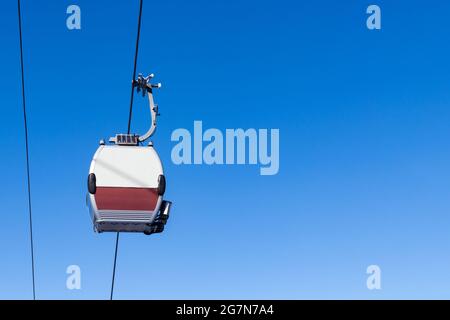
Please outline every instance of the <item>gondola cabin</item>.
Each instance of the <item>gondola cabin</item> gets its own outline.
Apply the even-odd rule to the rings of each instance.
[[[89,207],[95,230],[99,232],[142,232],[147,234],[161,232],[168,217],[170,203],[162,200],[165,190],[165,179],[161,162],[159,157],[152,145],[148,146],[133,145],[133,136],[119,134],[116,138],[116,145],[106,145],[102,142],[95,154],[91,163],[88,179],[89,201]]]
[[[162,232],[169,216],[171,202],[162,200],[166,187],[166,182],[161,161],[151,142],[147,146],[143,146],[144,141],[150,138],[155,132],[158,109],[153,100],[153,89],[160,88],[161,84],[150,84],[153,74],[146,77],[139,74],[138,79],[133,81],[133,87],[137,87],[138,92],[142,92],[143,96],[148,95],[151,118],[150,129],[142,136],[131,134],[118,134],[109,139],[109,146],[102,140],[91,162],[88,178],[88,204],[95,231],[100,232],[142,232],[148,235]]]

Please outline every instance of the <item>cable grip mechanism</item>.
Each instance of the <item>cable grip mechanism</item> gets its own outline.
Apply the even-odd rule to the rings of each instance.
[[[109,139],[110,142],[120,145],[137,145],[141,142],[143,142],[152,136],[155,132],[157,125],[157,117],[160,115],[158,109],[158,105],[154,103],[153,94],[153,89],[161,88],[161,83],[154,84],[150,82],[154,77],[153,73],[145,77],[141,74],[139,74],[137,79],[133,80],[132,84],[134,89],[135,87],[138,93],[142,93],[143,98],[147,94],[149,101],[150,110],[151,118],[151,122],[149,130],[143,135],[127,134],[117,134],[116,136]]]

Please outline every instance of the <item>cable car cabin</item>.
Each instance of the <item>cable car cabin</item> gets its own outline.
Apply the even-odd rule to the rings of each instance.
[[[141,232],[149,234],[162,232],[168,217],[171,203],[163,200],[166,184],[162,165],[159,157],[152,145],[146,146],[130,145],[120,145],[122,140],[133,143],[133,137],[117,135],[115,139],[116,145],[105,145],[103,141],[95,154],[91,163],[88,179],[88,196],[89,208],[96,232]]]
[[[91,163],[88,179],[88,203],[95,231],[100,232],[142,232],[148,235],[154,233],[162,232],[169,216],[171,202],[162,200],[167,186],[160,159],[151,142],[145,147],[140,145],[155,133],[158,108],[153,99],[153,89],[160,88],[161,84],[155,84],[149,83],[154,75],[144,76],[139,74],[138,79],[133,81],[133,88],[137,86],[137,91],[148,95],[151,118],[150,129],[142,136],[131,134],[118,134],[110,139],[111,144],[107,145],[102,141]]]

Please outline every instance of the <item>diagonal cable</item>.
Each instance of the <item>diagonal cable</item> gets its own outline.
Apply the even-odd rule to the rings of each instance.
[[[136,77],[136,72],[138,56],[139,46],[140,34],[142,14],[143,0],[140,0],[139,7],[138,25],[137,30],[137,34],[135,48],[134,64],[132,81],[131,90],[130,105],[129,112],[128,127],[127,132],[129,135],[131,128],[132,112],[133,108],[134,92],[134,81]],[[119,240],[120,233],[117,231],[115,246],[115,250],[113,266],[113,270],[111,287],[110,300],[112,300],[114,291],[115,278],[117,259]]]
[[[28,128],[26,108],[25,87],[24,65],[23,58],[23,50],[22,29],[21,6],[20,0],[18,0],[18,15],[19,33],[20,51],[21,73],[22,94],[24,127],[25,139],[26,162],[27,180],[28,201],[29,223],[30,242],[31,252],[31,260],[32,282],[33,300],[36,300],[35,279],[35,274],[34,249],[33,236],[32,213],[31,195],[30,164],[29,150],[28,135]]]

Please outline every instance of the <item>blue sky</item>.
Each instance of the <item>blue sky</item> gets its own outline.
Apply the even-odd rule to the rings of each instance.
[[[164,163],[168,184],[166,196],[175,203],[165,233],[148,237],[137,234],[123,234],[120,242],[115,291],[116,299],[262,298],[273,299],[333,299],[450,298],[450,143],[450,70],[447,14],[450,3],[417,1],[217,1],[145,1],[137,72],[155,73],[164,86],[156,95],[161,114],[154,143]],[[105,299],[109,297],[115,234],[94,234],[85,203],[87,172],[99,140],[126,130],[138,6],[138,1],[22,1],[30,144],[32,193],[35,240],[37,297],[41,299]],[[3,172],[1,200],[3,224],[0,245],[0,299],[31,299],[31,285],[28,222],[16,1],[1,3],[0,24],[0,81],[2,113],[0,127]],[[258,166],[177,166],[171,163],[171,133],[178,128],[192,129],[194,120],[202,120],[204,128],[280,128],[280,170],[277,176],[260,176]],[[147,100],[136,96],[132,131],[143,132],[148,126]],[[382,9],[382,31],[369,31],[365,25],[367,5],[377,3]],[[366,287],[366,267],[375,263],[382,269],[382,291],[369,291]],[[66,7],[72,3],[81,6],[82,30],[69,31],[66,27]],[[73,264],[81,266],[82,290],[66,290],[66,267]]]

